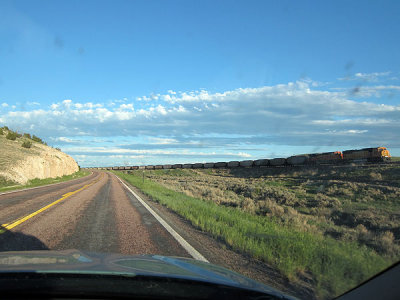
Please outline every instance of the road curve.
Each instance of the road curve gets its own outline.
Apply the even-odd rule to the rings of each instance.
[[[0,251],[78,249],[84,251],[107,253],[138,254],[155,254],[171,256],[191,257],[160,223],[149,212],[118,179],[115,175],[108,173],[95,171],[90,176],[56,185],[51,185],[35,189],[0,195]]]

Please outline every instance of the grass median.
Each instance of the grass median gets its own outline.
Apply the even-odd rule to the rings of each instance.
[[[391,264],[390,260],[378,254],[369,248],[360,245],[356,242],[349,242],[339,241],[321,234],[313,234],[279,224],[275,219],[262,216],[253,215],[234,208],[219,206],[213,202],[192,197],[166,188],[159,184],[147,179],[143,181],[141,173],[127,174],[120,172],[114,172],[120,177],[138,188],[154,200],[166,206],[180,215],[202,230],[209,233],[215,238],[223,241],[235,250],[249,255],[276,267],[279,271],[290,279],[295,281],[302,276],[311,277],[318,298],[331,298],[355,286]]]
[[[86,176],[90,174],[90,172],[86,170],[81,170],[69,175],[65,175],[61,177],[52,178],[38,179],[34,179],[30,180],[27,184],[23,185],[18,184],[14,182],[8,181],[2,178],[0,178],[0,192],[3,192],[16,190],[35,187],[51,184],[56,183],[67,181],[79,178]]]

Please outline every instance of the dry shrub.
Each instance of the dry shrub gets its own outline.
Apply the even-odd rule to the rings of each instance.
[[[308,202],[311,207],[329,207],[331,208],[340,207],[341,203],[338,199],[334,197],[330,197],[322,193],[317,193],[314,197],[314,199]]]
[[[399,248],[394,242],[395,239],[393,233],[390,231],[386,231],[382,233],[380,233],[377,237],[378,249],[376,249],[382,253],[384,253],[390,255],[396,255],[396,252],[399,252]]]
[[[364,225],[360,224],[356,226],[355,231],[356,229],[357,239],[358,239],[360,243],[365,244],[369,242],[367,241],[370,241],[372,237],[372,235]]]
[[[242,203],[242,210],[243,210],[249,213],[254,214],[256,213],[256,206],[253,200],[249,198],[244,198],[244,199]]]
[[[341,187],[336,184],[333,184],[326,189],[326,194],[331,196],[340,197],[350,198],[354,196],[354,192],[353,189],[343,186]]]
[[[284,207],[284,213],[281,217],[282,222],[285,224],[298,228],[302,230],[307,230],[308,226],[306,218],[300,214],[294,209],[291,207]]]
[[[283,207],[278,204],[270,199],[268,199],[266,200],[257,202],[257,212],[260,214],[265,215],[269,215],[279,217],[283,215],[285,211]]]
[[[382,176],[381,173],[375,172],[371,172],[369,175],[370,179],[373,180],[380,181],[382,180]]]

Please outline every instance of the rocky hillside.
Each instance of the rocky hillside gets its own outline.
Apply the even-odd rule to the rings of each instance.
[[[42,179],[51,177],[52,178],[71,174],[79,170],[78,165],[73,158],[59,150],[48,146],[39,138],[28,134],[20,134],[11,130],[6,127],[0,128],[0,176],[3,180],[17,182],[15,183],[24,184],[29,180],[36,178]]]

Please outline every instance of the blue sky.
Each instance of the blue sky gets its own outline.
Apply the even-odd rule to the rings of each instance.
[[[72,155],[81,166],[236,160],[289,155],[298,153],[347,149],[369,146],[386,145],[394,155],[400,155],[400,62],[398,34],[400,30],[400,1],[252,1],[1,1],[0,9],[0,124],[39,135],[52,145]]]

